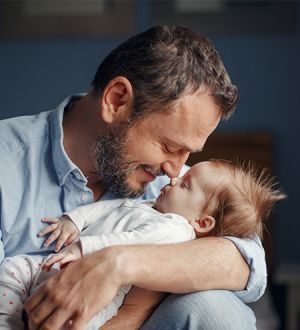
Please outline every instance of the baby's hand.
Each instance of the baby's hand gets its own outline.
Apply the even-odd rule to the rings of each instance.
[[[78,241],[74,243],[65,248],[60,252],[56,254],[54,254],[47,259],[41,268],[45,271],[49,271],[54,264],[56,263],[60,263],[60,269],[64,268],[68,264],[82,257],[81,247],[80,246],[80,242]]]
[[[53,241],[57,240],[57,242],[54,251],[58,253],[64,244],[66,246],[72,243],[79,234],[79,230],[76,226],[68,216],[65,215],[60,218],[52,218],[46,217],[41,220],[43,222],[50,223],[50,225],[38,233],[40,237],[46,235],[44,234],[52,233],[45,241],[43,245],[44,247],[48,247]]]

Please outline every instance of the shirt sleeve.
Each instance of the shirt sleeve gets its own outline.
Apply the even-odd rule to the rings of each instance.
[[[244,303],[248,303],[257,301],[263,294],[266,288],[267,282],[267,273],[264,250],[261,241],[257,235],[252,239],[242,239],[235,237],[229,236],[225,237],[233,242],[250,267],[250,274],[246,288],[243,290],[234,292]]]
[[[85,255],[106,247],[114,245],[143,244],[156,244],[179,243],[190,240],[195,239],[195,234],[193,229],[183,217],[172,214],[162,214],[162,215],[150,218],[143,224],[130,231],[108,234],[97,236],[81,236],[80,241],[83,255]]]
[[[0,264],[1,264],[5,257],[4,244],[3,246],[2,235],[2,231],[0,228]],[[0,212],[1,210],[1,199],[0,201]],[[0,217],[0,225],[1,223],[1,216]],[[1,214],[1,211],[0,213]]]
[[[0,264],[1,264],[5,257],[5,255],[3,243],[2,238],[2,233],[0,229]]]

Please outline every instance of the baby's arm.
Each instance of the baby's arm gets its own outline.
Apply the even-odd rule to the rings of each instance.
[[[134,230],[101,235],[97,236],[86,236],[82,235],[78,241],[65,248],[59,253],[52,256],[45,262],[43,269],[47,271],[51,268],[54,263],[60,263],[61,267],[62,268],[69,263],[78,259],[83,256],[107,247],[115,245],[150,244],[179,243],[195,238],[194,232],[191,226],[181,217],[170,214],[162,214],[157,217],[154,216],[149,218],[146,223],[136,227]]]
[[[47,234],[51,233],[44,243],[44,247],[47,247],[57,239],[57,242],[54,251],[59,252],[63,245],[67,246],[73,242],[78,236],[81,231],[86,227],[96,222],[108,212],[113,207],[115,207],[120,204],[121,199],[117,199],[112,201],[100,201],[81,206],[65,214],[60,217],[54,218],[46,217],[42,219],[42,221],[51,224],[38,233],[39,236],[43,236]]]
[[[89,254],[103,248],[115,245],[153,244],[160,244],[179,243],[194,239],[195,235],[193,228],[188,223],[186,220],[179,216],[171,214],[162,214],[156,215],[150,214],[144,223],[128,231],[118,232],[96,236],[90,236],[83,233],[80,237],[80,241],[83,255]]]
[[[112,318],[101,327],[101,330],[115,330],[122,329],[127,330],[140,329],[142,325],[150,316],[158,305],[164,298],[168,294],[161,292],[155,291],[151,291],[143,289],[137,287],[133,287],[125,297],[123,304],[118,311],[117,315]]]

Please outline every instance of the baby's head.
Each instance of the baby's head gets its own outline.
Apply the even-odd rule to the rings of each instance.
[[[170,184],[161,189],[161,193],[157,198],[155,206],[158,211],[165,213],[175,213],[185,217],[194,228],[198,237],[208,236],[235,236],[243,238],[252,236],[257,233],[262,238],[263,226],[263,221],[267,219],[275,202],[283,199],[286,197],[280,190],[276,189],[273,179],[267,176],[263,171],[259,176],[253,166],[237,166],[227,161],[217,160],[213,160],[198,163],[192,167],[183,177],[171,179]]]

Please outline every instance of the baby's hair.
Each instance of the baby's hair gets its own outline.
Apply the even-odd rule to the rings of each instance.
[[[224,172],[226,178],[223,184],[219,185],[216,190],[208,192],[205,210],[206,213],[214,217],[216,221],[215,227],[211,234],[214,236],[234,236],[244,238],[250,238],[257,234],[261,239],[263,235],[263,222],[268,218],[273,207],[276,202],[285,199],[286,195],[278,188],[274,178],[267,174],[266,169],[259,171],[252,162],[246,162],[236,165],[229,161],[212,159],[211,161],[216,167]]]

